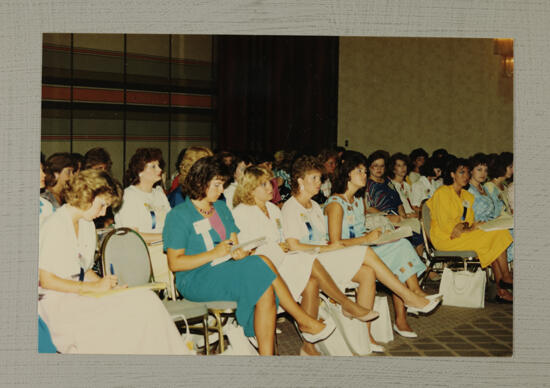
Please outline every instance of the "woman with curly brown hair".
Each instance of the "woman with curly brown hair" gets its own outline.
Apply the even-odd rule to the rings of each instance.
[[[171,208],[162,187],[157,183],[161,182],[164,163],[161,151],[157,148],[139,148],[131,158],[125,176],[125,187],[122,205],[115,215],[115,222],[118,227],[122,226],[132,228],[139,232],[147,243],[162,240],[162,232],[166,215]]]
[[[184,297],[190,300],[199,302],[221,300],[237,301],[236,319],[238,323],[243,326],[245,335],[257,337],[260,355],[273,355],[273,350],[276,313],[278,300],[287,312],[294,317],[305,338],[314,343],[329,336],[335,327],[333,322],[327,320],[324,324],[305,313],[294,300],[289,290],[271,261],[263,256],[252,255],[240,248],[232,250],[232,246],[238,244],[237,234],[239,230],[225,202],[218,199],[224,189],[224,184],[229,176],[226,166],[219,159],[212,157],[198,159],[191,168],[184,182],[185,201],[168,213],[163,234],[164,248],[167,253],[170,268],[175,274],[177,288]],[[213,266],[212,261],[228,256],[232,259]]]
[[[172,320],[155,293],[148,290],[133,290],[100,297],[89,296],[85,293],[106,291],[117,287],[117,276],[108,274],[101,279],[92,269],[96,245],[96,234],[93,219],[104,214],[107,207],[120,201],[121,189],[118,183],[106,172],[94,170],[85,170],[74,176],[65,185],[62,194],[66,203],[44,221],[40,229],[39,244],[39,277],[41,298],[38,303],[38,314],[48,326],[55,346],[61,353],[138,354],[186,354],[186,348]]]

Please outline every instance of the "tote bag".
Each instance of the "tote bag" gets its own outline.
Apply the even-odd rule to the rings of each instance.
[[[448,268],[444,268],[439,290],[439,293],[443,294],[442,305],[475,308],[484,308],[486,279],[485,272],[480,268],[474,273],[466,270],[454,272]]]

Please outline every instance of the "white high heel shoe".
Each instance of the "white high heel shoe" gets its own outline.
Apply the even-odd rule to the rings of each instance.
[[[416,314],[421,313],[426,314],[434,310],[441,301],[441,299],[431,299],[433,300],[428,299],[429,303],[425,306],[423,308],[419,308],[405,305],[407,309],[407,313]]]

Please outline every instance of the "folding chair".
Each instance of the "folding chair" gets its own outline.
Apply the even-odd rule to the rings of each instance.
[[[112,268],[120,283],[130,286],[137,286],[147,284],[153,279],[149,252],[146,243],[138,233],[131,229],[127,228],[118,228],[109,232],[102,242],[101,251],[101,261],[104,274],[110,274]],[[206,307],[202,304],[184,300],[163,300],[163,304],[176,324],[183,321],[182,315],[189,321],[194,320],[200,320],[202,323],[202,333],[206,342],[208,338],[207,324],[208,314]],[[189,328],[197,332],[200,328]],[[206,354],[208,354],[208,347],[206,347]]]
[[[467,268],[468,265],[481,266],[476,252],[472,250],[456,251],[446,251],[436,250],[430,240],[431,214],[429,207],[427,205],[427,199],[422,202],[421,209],[421,216],[422,233],[424,241],[424,249],[427,257],[426,262],[427,268],[419,281],[420,286],[427,279],[431,271],[435,272],[434,265],[437,263],[444,263],[459,264]]]

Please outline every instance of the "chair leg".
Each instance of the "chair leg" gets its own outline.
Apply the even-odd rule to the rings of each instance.
[[[205,354],[208,355],[210,354],[209,332],[208,327],[208,315],[204,315],[206,316],[203,316],[203,324],[204,334],[203,332],[204,338]]]
[[[216,328],[217,329],[219,337],[219,352],[222,353],[225,351],[224,337],[223,334],[223,327],[221,319],[221,311],[216,309],[209,310],[214,316],[216,323],[215,329]]]
[[[280,355],[279,352],[278,343],[277,328],[275,327],[274,339],[274,343],[275,355],[279,356]]]

